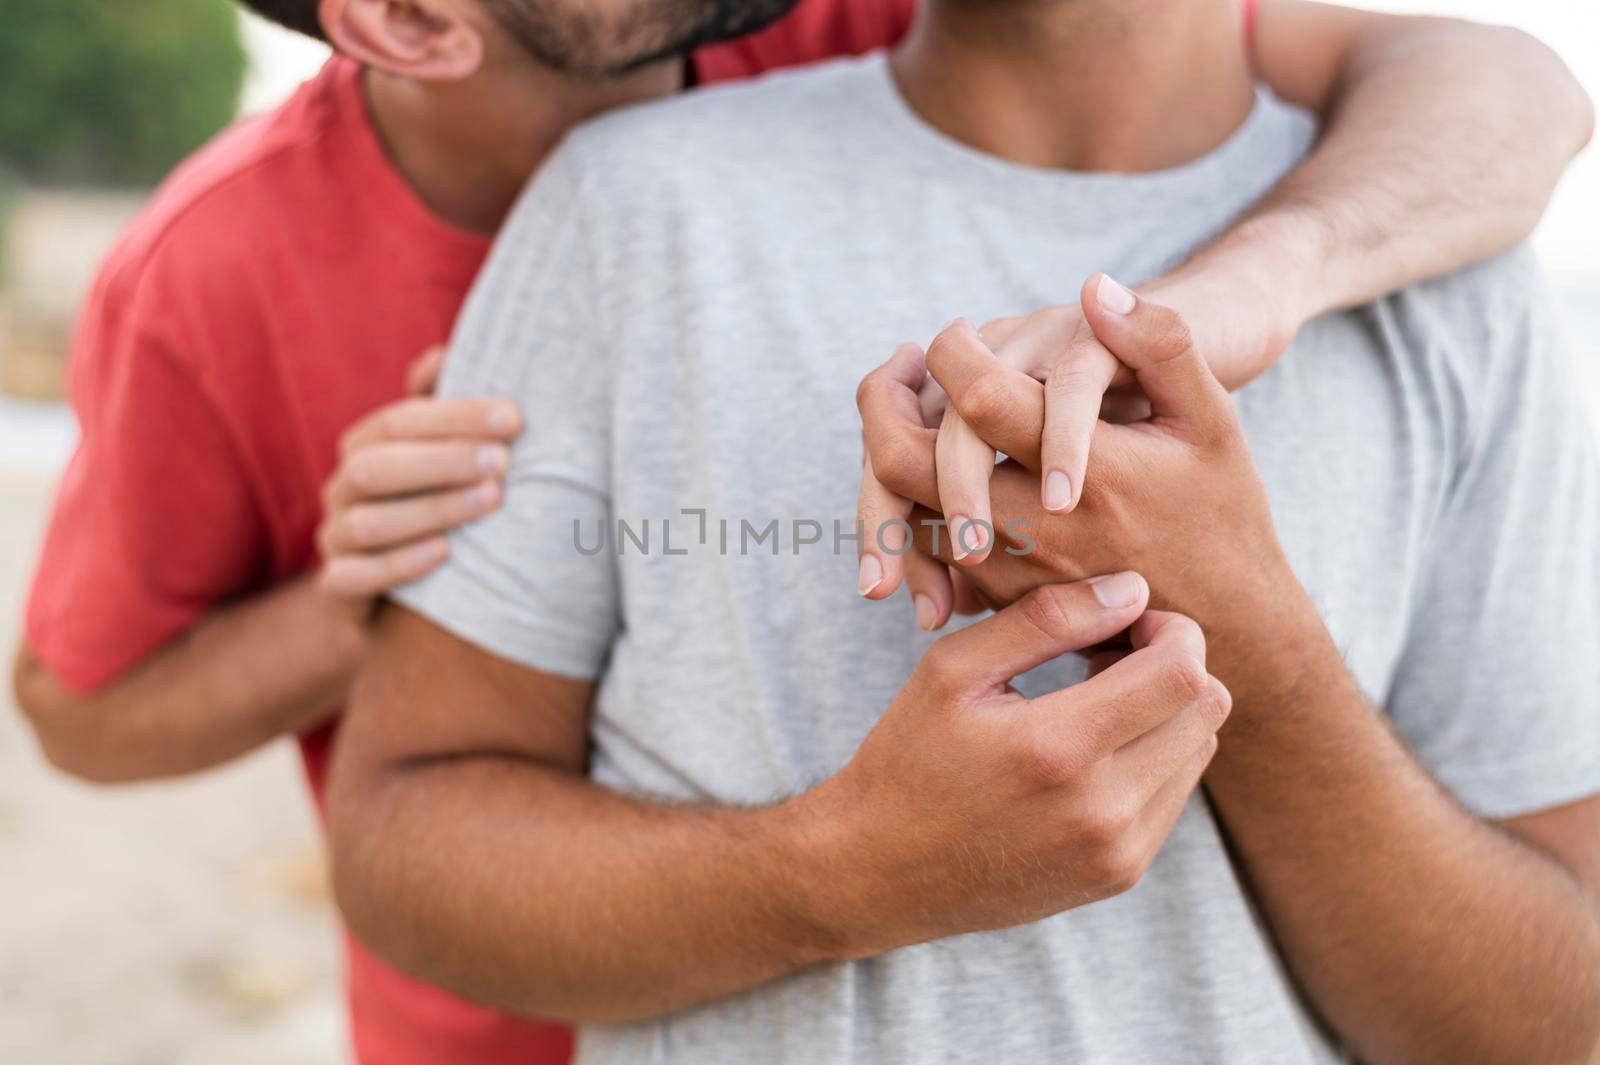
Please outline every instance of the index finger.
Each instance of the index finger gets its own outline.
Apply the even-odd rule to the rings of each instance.
[[[416,397],[388,406],[358,423],[343,439],[340,449],[344,455],[379,441],[412,440],[431,440],[470,437],[510,440],[520,432],[522,421],[517,407],[507,400],[486,398],[448,398]]]
[[[1135,621],[1130,632],[1135,649],[1083,683],[1036,699],[1054,712],[1047,716],[1051,728],[1065,734],[1061,741],[1106,756],[1163,724],[1207,694],[1211,683],[1205,667],[1204,639],[1198,626],[1185,616],[1150,610]]]
[[[1025,372],[1012,368],[997,358],[970,327],[964,328],[948,327],[929,351],[928,367],[968,426],[996,450],[1032,469],[1038,469],[1040,439],[1044,429],[1045,407],[1043,384]]]
[[[1069,350],[1061,354],[1051,369],[1046,386],[1046,412],[1040,449],[1043,471],[1042,502],[1050,513],[1068,513],[1081,497],[1092,440],[1104,396],[1120,364],[1086,328],[1074,340]]]

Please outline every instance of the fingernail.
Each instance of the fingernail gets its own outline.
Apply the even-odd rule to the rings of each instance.
[[[516,429],[519,418],[517,411],[513,408],[501,405],[497,405],[490,410],[486,421],[488,429],[491,433],[498,435],[509,434]]]
[[[1102,275],[1097,290],[1097,297],[1102,307],[1109,312],[1119,315],[1126,315],[1132,312],[1136,305],[1136,298],[1133,292],[1107,275]]]
[[[477,462],[480,469],[485,473],[493,475],[503,474],[509,466],[509,450],[503,446],[495,445],[480,447],[477,453]]]
[[[972,328],[970,321],[963,316],[958,316],[947,323],[941,332],[960,327]]]
[[[1136,603],[1142,593],[1143,581],[1137,574],[1130,572],[1124,572],[1091,579],[1089,583],[1097,599],[1104,609],[1121,609]]]
[[[865,597],[881,584],[883,579],[883,569],[881,564],[875,556],[868,554],[862,556],[859,566],[859,572],[858,591],[861,596]]]
[[[970,553],[965,544],[966,537],[969,535],[970,521],[965,515],[951,515],[948,521],[948,531],[950,535],[953,559],[959,561],[963,559]]]
[[[1047,511],[1058,512],[1067,510],[1072,504],[1072,483],[1067,474],[1059,470],[1053,470],[1045,478],[1043,493],[1043,504]]]
[[[920,627],[926,632],[933,632],[938,620],[938,609],[931,597],[925,594],[916,594],[914,598],[915,609]]]
[[[495,503],[498,492],[497,486],[491,482],[477,486],[470,491],[468,498],[469,509],[474,513],[482,513],[490,509]]]

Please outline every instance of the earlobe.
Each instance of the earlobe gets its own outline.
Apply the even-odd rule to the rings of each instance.
[[[460,81],[478,72],[483,61],[484,45],[481,31],[451,7],[435,0],[321,0],[320,17],[333,48],[365,65],[417,81]]]

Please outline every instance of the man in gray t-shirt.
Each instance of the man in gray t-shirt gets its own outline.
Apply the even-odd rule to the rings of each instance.
[[[515,396],[528,413],[502,511],[453,537],[449,565],[401,594],[354,707],[333,799],[342,866],[363,866],[363,842],[338,828],[388,759],[412,778],[466,760],[474,783],[391,801],[429,803],[434,826],[399,866],[364,863],[391,894],[353,922],[406,962],[417,914],[453,933],[454,974],[493,972],[473,989],[492,1003],[578,1019],[581,1062],[1216,1062],[1278,1065],[1335,1061],[1342,1041],[1373,1062],[1579,1059],[1594,998],[1595,914],[1570,872],[1570,825],[1543,812],[1592,808],[1600,783],[1597,467],[1533,267],[1522,253],[1311,325],[1270,373],[1238,395],[1238,419],[1191,349],[1177,350],[1155,307],[1091,314],[1107,347],[1139,373],[1159,417],[1097,438],[1080,515],[1040,520],[1032,555],[984,563],[1029,585],[1138,568],[1147,578],[1056,586],[933,645],[910,612],[857,596],[858,381],[901,339],[932,334],[956,311],[981,321],[1054,302],[1097,269],[1134,281],[1155,275],[1212,237],[1295,165],[1316,135],[1306,115],[1247,89],[1242,57],[1207,53],[1206,13],[1143,20],[1151,50],[1132,47],[1108,0],[1070,4],[1085,63],[1113,49],[1162,59],[1143,76],[1150,107],[1109,98],[1062,109],[1059,146],[1111,144],[1137,173],[1086,173],[1005,161],[1031,152],[961,139],[969,103],[1050,75],[1021,36],[996,31],[1012,6],[939,3],[905,53],[840,62],[620,114],[576,133],[548,165],[508,226],[458,331],[445,391]],[[1163,519],[1066,550],[1058,530],[1143,508]],[[1092,679],[1072,656],[1135,622],[1132,653]],[[1191,791],[1226,708],[1199,632],[1238,704],[1204,795]],[[507,841],[483,866],[458,867],[450,833]],[[1240,116],[1221,144],[1194,138],[1229,107]],[[1017,510],[1001,468],[995,514]]]

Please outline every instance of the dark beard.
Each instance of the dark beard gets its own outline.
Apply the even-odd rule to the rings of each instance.
[[[617,77],[662,60],[685,55],[699,47],[745,35],[775,22],[798,4],[799,0],[635,0],[625,12],[613,15],[587,10],[582,0],[483,0],[486,8],[535,59],[556,70],[584,76]]]

